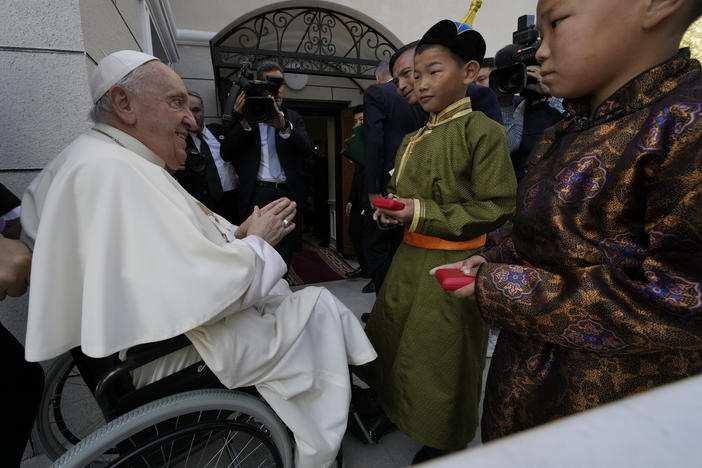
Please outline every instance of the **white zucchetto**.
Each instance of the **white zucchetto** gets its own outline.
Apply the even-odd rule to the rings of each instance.
[[[154,60],[159,60],[158,58],[144,53],[132,50],[122,50],[109,54],[100,61],[90,77],[90,87],[92,102],[95,103],[114,85],[136,68],[145,63]]]

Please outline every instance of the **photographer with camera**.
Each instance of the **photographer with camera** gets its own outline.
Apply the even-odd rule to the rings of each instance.
[[[503,103],[504,98],[519,95],[524,99],[513,110],[510,116],[505,114],[503,105],[503,116],[506,124],[517,131],[516,135],[508,133],[511,155],[517,180],[521,179],[526,171],[526,161],[532,149],[541,136],[544,130],[561,120],[564,112],[561,99],[552,97],[549,90],[541,81],[540,66],[535,57],[541,43],[538,32],[535,28],[534,15],[524,15],[518,18],[518,29],[513,34],[513,43],[498,51],[495,57],[495,64],[497,68],[490,73],[489,84]],[[521,126],[521,136],[517,133]]]
[[[523,110],[524,106],[519,106],[525,99],[517,94],[499,94],[498,100],[501,110],[502,122],[507,134],[508,147],[511,154],[519,148],[521,142],[523,127]],[[482,62],[476,79],[476,83],[485,87],[490,87],[490,73],[495,70],[495,61],[494,57],[486,57]]]
[[[186,142],[186,159],[183,167],[174,173],[174,178],[194,197],[210,209],[223,217],[233,224],[238,225],[240,221],[237,208],[237,193],[238,177],[231,163],[223,160],[220,154],[221,142],[224,138],[222,126],[217,124],[212,124],[208,127],[204,125],[204,108],[202,96],[193,91],[188,91],[189,97],[189,108],[198,127],[189,132]]]
[[[235,83],[241,91],[234,104],[231,119],[233,125],[222,142],[221,153],[223,159],[232,163],[240,177],[238,204],[240,214],[245,217],[253,212],[255,206],[262,207],[275,200],[284,197],[292,199],[298,206],[302,206],[305,194],[303,163],[305,159],[313,150],[302,119],[298,113],[283,106],[284,75],[280,65],[272,61],[264,61],[257,66],[258,82],[242,76]],[[291,222],[297,225],[292,234],[284,238],[275,248],[289,266],[293,251],[300,243],[300,230],[297,215]],[[238,91],[233,89],[232,94]]]

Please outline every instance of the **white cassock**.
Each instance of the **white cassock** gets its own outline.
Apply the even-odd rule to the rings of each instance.
[[[348,365],[361,365],[377,357],[356,317],[326,289],[311,287],[292,293],[282,278],[286,266],[276,251],[257,235],[235,240],[231,224],[204,209],[164,169],[162,160],[138,140],[110,126],[99,124],[76,139],[34,180],[23,196],[22,223],[26,235],[34,242],[25,358],[30,361],[46,361],[79,345],[87,356],[103,357],[142,343],[164,340],[185,333],[201,357],[223,384],[230,388],[254,385],[296,436],[298,467],[327,467],[333,460],[346,428],[350,391]],[[170,368],[167,359],[134,378],[144,382]]]

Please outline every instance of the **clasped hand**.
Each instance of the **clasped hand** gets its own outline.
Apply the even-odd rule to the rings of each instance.
[[[280,240],[294,230],[296,224],[292,222],[296,214],[296,203],[286,198],[280,198],[270,203],[262,208],[255,206],[254,211],[238,228],[235,234],[237,238],[241,239],[249,235],[255,235],[263,239],[272,246],[276,246]]]

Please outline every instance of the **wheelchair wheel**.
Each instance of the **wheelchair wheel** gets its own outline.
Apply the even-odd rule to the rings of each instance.
[[[138,408],[112,421],[85,438],[55,462],[54,467],[84,467],[88,466],[125,467],[147,467],[151,466],[206,467],[224,466],[244,468],[253,467],[291,468],[293,464],[293,454],[290,436],[286,427],[269,407],[255,397],[238,391],[209,389],[187,392],[163,398]]]
[[[69,352],[57,358],[46,373],[44,393],[39,408],[34,429],[35,434],[45,453],[50,459],[55,460],[84,437],[105,424],[105,420],[91,392],[85,383]]]

